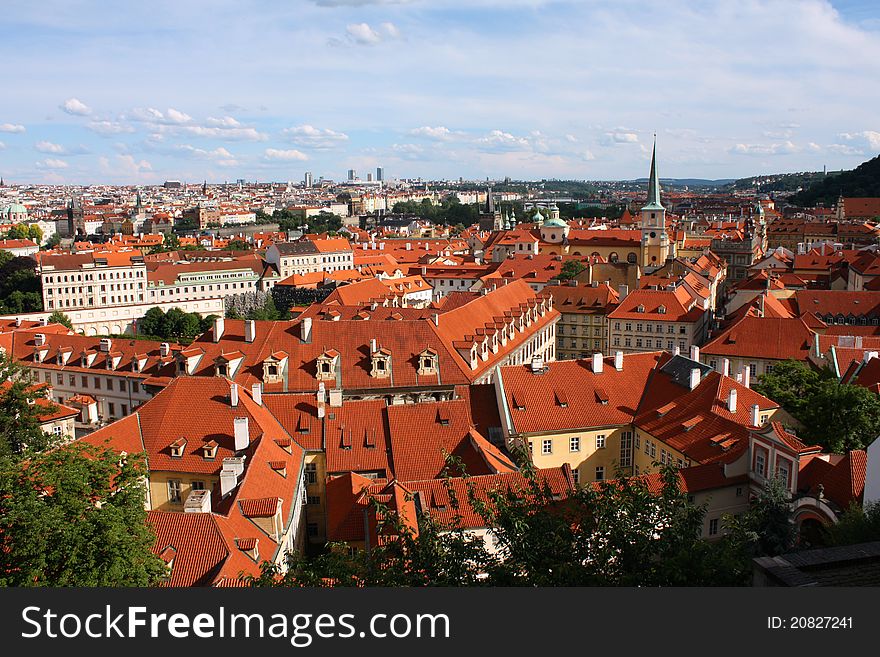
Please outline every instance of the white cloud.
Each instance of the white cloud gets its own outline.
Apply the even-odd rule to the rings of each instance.
[[[734,154],[759,155],[782,155],[795,153],[799,150],[797,146],[789,140],[781,143],[765,144],[752,144],[738,143],[727,151]]]
[[[477,139],[474,143],[481,149],[493,151],[524,150],[531,150],[531,145],[528,139],[521,137],[514,136],[513,134],[496,129],[491,131],[486,135]]]
[[[282,133],[288,140],[297,145],[315,149],[328,149],[347,141],[350,138],[346,134],[329,129],[320,129],[310,125],[306,124],[282,130]]]
[[[443,141],[447,141],[451,139],[453,133],[447,128],[443,126],[432,127],[428,126],[424,126],[409,131],[410,135],[428,138]]]
[[[11,133],[25,133],[25,126],[18,124],[4,123],[0,125],[0,132]]]
[[[117,176],[134,178],[138,178],[147,173],[152,172],[153,169],[152,164],[145,160],[138,161],[131,155],[116,155],[112,164],[109,159],[104,157],[100,158],[100,162],[105,173],[111,173]]]
[[[63,111],[71,115],[86,116],[91,113],[91,109],[77,98],[69,98],[58,107]]]
[[[233,128],[210,127],[197,125],[195,126],[182,126],[179,130],[183,133],[200,137],[213,138],[230,141],[266,141],[269,136],[251,127]]]
[[[235,156],[225,148],[221,147],[211,150],[201,149],[188,144],[181,144],[176,146],[168,153],[198,159],[209,159],[218,161],[222,160],[231,161],[235,159]]]
[[[64,147],[58,144],[53,143],[48,141],[40,141],[35,144],[35,149],[40,152],[52,154],[63,154],[67,152]]]
[[[93,121],[87,124],[86,128],[99,135],[106,136],[134,132],[134,128],[128,124],[107,120],[101,120],[97,121]]]
[[[570,143],[578,143],[578,139],[575,135],[571,134],[566,134],[565,136],[565,140]]]
[[[840,133],[837,137],[849,141],[860,141],[866,144],[869,149],[874,150],[880,150],[880,132],[870,130],[866,130],[856,133]]]
[[[264,159],[274,161],[304,161],[308,159],[308,156],[300,151],[295,149],[291,149],[283,150],[271,148],[267,148],[264,152]]]
[[[184,112],[171,108],[165,112],[152,108],[136,108],[131,111],[131,118],[138,121],[162,125],[182,125],[192,122],[192,117]]]
[[[45,159],[36,163],[36,167],[40,169],[64,169],[69,167],[68,163],[66,161],[52,158]]]
[[[600,141],[603,145],[626,144],[635,144],[639,142],[638,136],[635,132],[625,131],[612,131],[604,134]]]
[[[376,45],[384,41],[398,39],[401,35],[399,30],[393,23],[387,22],[383,22],[375,29],[371,27],[368,23],[356,23],[347,25],[346,30],[346,36],[348,40],[356,44],[369,46]]]
[[[208,117],[206,121],[206,125],[229,129],[240,128],[242,124],[234,118],[229,116],[225,116],[221,118]]]
[[[857,155],[862,156],[866,153],[860,149],[847,144],[831,144],[827,146],[827,150],[828,150],[841,155]]]
[[[6,144],[4,142],[0,142],[0,150],[4,150],[6,148]]]

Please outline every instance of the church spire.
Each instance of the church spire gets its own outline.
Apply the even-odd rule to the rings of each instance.
[[[660,190],[659,177],[657,173],[656,160],[656,135],[655,133],[650,174],[648,189],[648,196],[645,208],[653,209],[662,208],[660,201]]]

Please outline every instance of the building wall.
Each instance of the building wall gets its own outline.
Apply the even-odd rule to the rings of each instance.
[[[608,353],[608,320],[606,315],[582,313],[567,313],[563,312],[556,330],[556,351],[558,360],[585,358],[596,352]]]
[[[133,305],[146,302],[145,291],[147,283],[146,265],[141,263],[126,266],[112,267],[86,267],[73,270],[58,270],[48,267],[43,267],[40,272],[44,308],[49,311],[60,310],[66,313],[78,309],[93,309]]]
[[[183,512],[185,502],[193,488],[193,482],[203,482],[205,490],[210,490],[219,485],[219,478],[211,475],[163,471],[150,471],[149,476],[150,510],[174,511]],[[169,500],[169,481],[177,481],[180,485],[180,503],[175,503]]]
[[[141,383],[144,378],[128,371],[98,370],[87,370],[82,368],[62,366],[46,363],[36,364],[32,362],[24,362],[34,374],[35,382],[44,382],[52,386],[51,399],[58,403],[64,403],[69,397],[83,393],[97,399],[99,418],[103,420],[119,419],[130,414],[132,410],[152,397]]]
[[[75,417],[70,417],[44,423],[41,424],[41,427],[44,432],[50,435],[65,437],[75,438]]]
[[[599,480],[614,479],[618,472],[618,467],[621,463],[621,440],[625,433],[633,434],[632,425],[593,427],[572,431],[566,431],[543,434],[525,434],[516,439],[523,442],[532,456],[533,463],[539,468],[553,468],[568,463],[571,467],[577,483],[586,484]],[[598,447],[597,437],[604,437],[604,447]],[[577,439],[578,450],[572,450],[572,439]],[[632,473],[631,467],[624,467],[622,472],[627,475]],[[551,453],[545,454],[545,444],[549,441]],[[596,470],[601,467],[601,478]]]
[[[307,503],[304,510],[307,539],[309,543],[322,544],[326,542],[326,487],[327,473],[325,452],[308,452],[305,456],[305,474],[304,478],[306,487]],[[310,483],[310,465],[314,466],[314,483]],[[318,501],[317,505],[313,503],[315,497]]]
[[[656,316],[646,316],[645,320],[609,319],[609,350],[631,352],[663,350],[671,351],[677,346],[684,352],[694,345],[702,345],[706,336],[708,313],[704,312],[698,321],[689,323],[659,320]],[[658,326],[662,328],[661,332],[656,331]],[[662,346],[657,346],[658,339]],[[651,331],[646,330],[650,327]]]

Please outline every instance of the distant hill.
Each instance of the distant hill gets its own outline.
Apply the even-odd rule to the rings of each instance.
[[[822,172],[798,172],[796,173],[772,174],[747,177],[733,181],[727,188],[731,191],[735,190],[754,189],[764,193],[777,192],[797,192],[828,177]]]
[[[828,177],[811,185],[792,197],[790,201],[795,204],[804,207],[819,205],[832,206],[840,196],[849,197],[880,197],[880,155],[859,165],[856,169]]]
[[[661,185],[676,187],[684,186],[695,187],[723,187],[735,181],[732,179],[720,179],[714,180],[706,179],[684,178],[662,178],[661,176],[660,181]],[[642,183],[647,183],[649,178],[640,178],[631,182]]]

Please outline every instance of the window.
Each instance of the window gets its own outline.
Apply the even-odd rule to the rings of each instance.
[[[636,450],[640,449],[640,436],[636,433],[634,437],[634,446]]]
[[[580,474],[579,470],[575,468],[576,469],[572,469],[572,474],[573,482],[577,485],[580,483],[579,480],[580,479],[579,474]]]
[[[651,442],[650,445],[650,455],[652,459],[657,457],[656,456],[656,443]]]
[[[737,487],[736,490],[736,496],[738,497],[742,497],[743,495],[743,488],[741,487]]]
[[[101,389],[101,379],[98,377],[94,377],[94,387],[97,391]]]
[[[766,470],[766,457],[762,451],[757,451],[755,458],[755,472],[762,477],[765,476]]]
[[[315,463],[307,463],[305,466],[305,484],[313,484],[317,483],[317,469]]]
[[[552,439],[543,439],[542,442],[542,454],[546,455],[552,453]]]
[[[124,379],[119,379],[118,384],[119,391],[124,392],[126,391],[126,383]]]
[[[633,447],[633,439],[632,432],[628,431],[621,432],[620,449],[620,467],[632,467]]]
[[[710,536],[718,535],[718,519],[716,518],[709,521],[709,530],[708,532]]]
[[[777,477],[781,479],[788,488],[791,484],[791,468],[788,460],[777,458]]]
[[[753,378],[757,376],[757,367],[756,363],[751,363],[749,366],[750,374],[751,378],[752,376]]]
[[[320,501],[320,496],[307,496],[307,504],[310,505],[320,505],[321,499]]]
[[[62,427],[59,425],[55,425],[52,430],[53,435],[56,436],[61,436],[62,434]]]
[[[308,536],[313,537],[318,535],[318,523],[307,523],[307,532]]]
[[[191,487],[193,491],[200,490],[205,490],[205,482],[203,481],[192,481],[191,483]]]
[[[580,449],[580,437],[570,437],[570,452],[578,452]]]
[[[167,481],[168,489],[168,498],[170,503],[179,504],[181,501],[181,481],[176,479],[171,479]]]
[[[596,481],[600,481],[604,480],[604,466],[597,466],[595,470],[595,477]]]
[[[600,434],[595,437],[596,449],[604,449],[606,446],[606,437],[604,434]]]
[[[108,412],[109,416],[114,417],[115,415],[115,404],[109,401],[108,406]]]

